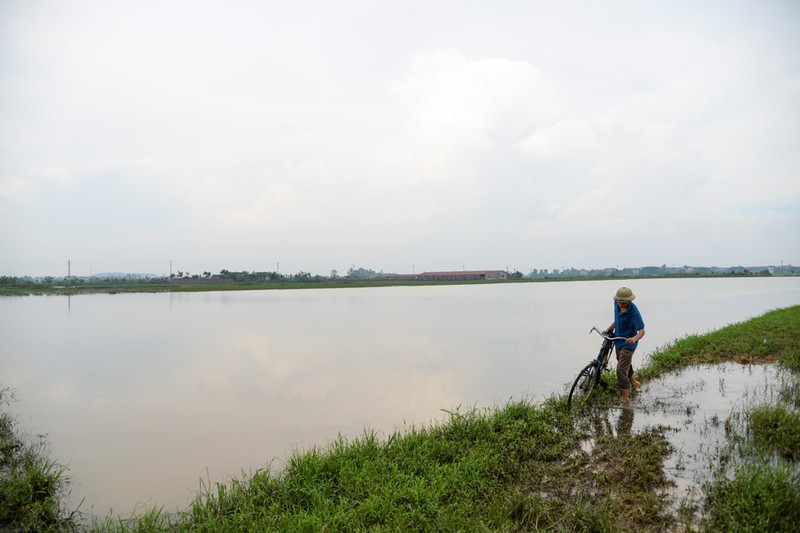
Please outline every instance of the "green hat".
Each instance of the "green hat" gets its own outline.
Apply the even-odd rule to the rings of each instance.
[[[614,297],[614,301],[622,301],[629,302],[635,299],[635,296],[630,288],[624,287],[620,287],[617,291]]]

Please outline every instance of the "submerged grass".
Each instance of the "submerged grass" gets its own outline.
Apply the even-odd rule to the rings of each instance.
[[[632,411],[608,409],[617,396],[612,378],[582,408],[569,410],[563,395],[535,404],[521,401],[486,410],[471,409],[450,411],[442,423],[410,428],[385,437],[373,432],[293,455],[284,470],[276,472],[267,469],[222,483],[203,485],[187,512],[175,516],[156,508],[129,521],[114,516],[90,525],[91,531],[511,531],[656,531],[677,529],[724,530],[771,530],[796,524],[800,507],[798,472],[798,350],[800,346],[800,307],[781,310],[705,335],[684,338],[652,355],[650,365],[639,370],[640,379],[649,379],[687,365],[729,361],[778,362],[795,371],[779,393],[779,405],[764,404],[747,411],[744,430],[732,430],[731,439],[741,438],[740,459],[730,476],[721,475],[706,487],[706,507],[702,516],[681,517],[670,500],[664,461],[672,452],[664,426],[632,430]]]

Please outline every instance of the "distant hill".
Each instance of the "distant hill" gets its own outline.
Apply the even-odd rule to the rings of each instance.
[[[154,274],[136,273],[130,273],[113,272],[109,273],[102,273],[94,274],[86,279],[98,280],[99,279],[124,279],[129,280],[144,279],[148,279],[160,277]]]

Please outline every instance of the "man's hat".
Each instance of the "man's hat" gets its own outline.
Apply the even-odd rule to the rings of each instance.
[[[622,287],[617,290],[613,300],[618,301],[629,302],[635,299],[635,296],[631,289],[626,287]]]

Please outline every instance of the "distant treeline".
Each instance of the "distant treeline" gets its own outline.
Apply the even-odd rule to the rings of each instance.
[[[90,276],[36,277],[0,276],[0,286],[8,288],[82,286],[98,287],[109,286],[138,286],[257,284],[344,282],[351,280],[365,281],[369,280],[390,281],[399,274],[379,272],[364,267],[348,269],[347,274],[341,277],[336,270],[332,270],[329,276],[316,275],[303,271],[293,274],[284,274],[274,271],[234,271],[223,269],[217,275],[205,270],[201,275],[180,271],[169,276],[115,273]],[[527,275],[517,271],[507,273],[509,280],[540,279],[615,278],[718,276],[763,276],[800,275],[800,268],[792,265],[747,267],[742,266],[724,267],[679,267],[663,265],[632,268],[581,269],[572,268],[562,269],[532,269]]]
[[[791,265],[746,267],[742,266],[720,267],[702,267],[684,266],[680,267],[663,265],[631,268],[580,269],[570,268],[566,269],[542,270],[534,269],[524,277],[533,278],[620,277],[660,277],[683,276],[713,276],[718,275],[751,276],[800,275],[800,268]]]
[[[170,281],[165,277],[110,277],[106,278],[94,277],[57,277],[49,276],[33,278],[34,277],[26,277],[0,276],[0,287],[16,287],[61,286],[65,285],[76,286],[86,285],[97,286],[140,285],[153,285],[166,284]]]

